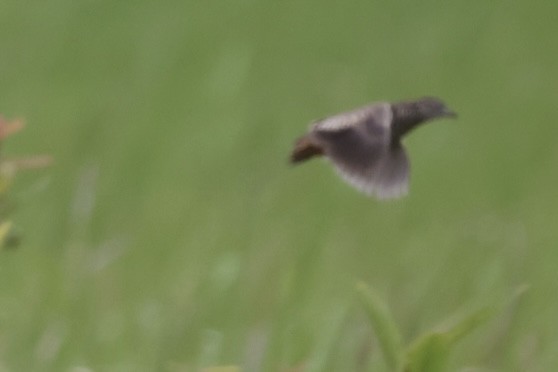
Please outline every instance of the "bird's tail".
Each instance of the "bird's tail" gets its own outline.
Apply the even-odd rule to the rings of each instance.
[[[323,150],[310,136],[306,135],[297,140],[294,147],[290,157],[290,162],[293,164],[301,163],[315,156],[319,156],[323,155]]]

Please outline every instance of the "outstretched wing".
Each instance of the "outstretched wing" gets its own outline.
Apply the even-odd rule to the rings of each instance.
[[[409,188],[409,183],[410,167],[408,158],[404,148],[400,145],[395,148],[392,148],[380,158],[370,176],[366,181],[364,192],[370,195],[373,194],[380,199],[390,199],[397,198],[407,195]]]
[[[389,128],[393,116],[390,103],[385,102],[381,102],[370,105],[315,121],[311,127],[311,131],[330,132],[340,131],[346,129],[365,125],[378,126]]]
[[[407,157],[404,150],[401,146],[392,147],[391,142],[391,131],[390,126],[392,118],[391,107],[386,103],[380,103],[350,112],[325,119],[314,124],[312,132],[316,139],[321,143],[325,154],[332,162],[336,169],[343,179],[356,188],[369,195],[374,195],[381,199],[400,197],[407,193],[408,188],[409,166]]]

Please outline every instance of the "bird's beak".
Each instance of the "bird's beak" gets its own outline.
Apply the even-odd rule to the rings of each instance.
[[[451,110],[446,108],[443,112],[441,116],[451,118],[456,118],[458,117],[457,113]]]

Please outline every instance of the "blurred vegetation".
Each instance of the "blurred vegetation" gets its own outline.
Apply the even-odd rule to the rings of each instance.
[[[0,248],[14,248],[20,244],[20,234],[13,225],[10,216],[15,209],[14,202],[9,196],[10,186],[13,184],[16,173],[22,170],[30,168],[43,168],[51,164],[51,158],[46,155],[37,156],[22,158],[7,158],[3,153],[0,156]],[[23,128],[24,122],[20,119],[9,121],[0,116],[0,148],[6,138],[19,131]]]
[[[488,319],[492,312],[489,307],[482,308],[469,314],[445,329],[429,331],[420,336],[404,352],[400,332],[387,306],[374,290],[363,283],[359,283],[357,289],[359,297],[368,315],[370,322],[374,328],[383,354],[390,371],[421,372],[440,372],[447,371],[447,363],[451,351],[457,342]]]
[[[27,3],[10,0],[0,2],[0,112],[7,117],[26,117],[28,130],[3,144],[2,154],[51,153],[57,164],[46,171],[21,173],[9,191],[23,202],[9,217],[25,234],[18,250],[3,251],[0,260],[0,371],[186,371],[217,367],[223,370],[388,371],[364,308],[355,304],[354,287],[358,280],[373,286],[387,304],[403,340],[415,340],[447,316],[507,299],[517,286],[530,285],[530,290],[512,313],[492,317],[453,347],[446,364],[450,371],[467,366],[472,370],[549,371],[558,367],[558,281],[556,169],[558,158],[555,92],[558,83],[555,15],[558,3],[547,1],[428,1],[281,2],[246,0],[233,2],[171,1],[54,1]],[[413,168],[410,197],[384,204],[364,197],[346,185],[320,160],[293,169],[286,164],[291,144],[311,120],[377,100],[397,100],[438,95],[460,114],[458,122],[437,122],[420,129],[406,140]]]

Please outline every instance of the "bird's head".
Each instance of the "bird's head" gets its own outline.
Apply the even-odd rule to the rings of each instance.
[[[437,98],[431,97],[426,97],[416,101],[416,108],[420,113],[422,117],[426,120],[437,118],[446,117],[453,118],[458,117],[456,113],[447,107],[447,106],[444,102]]]

